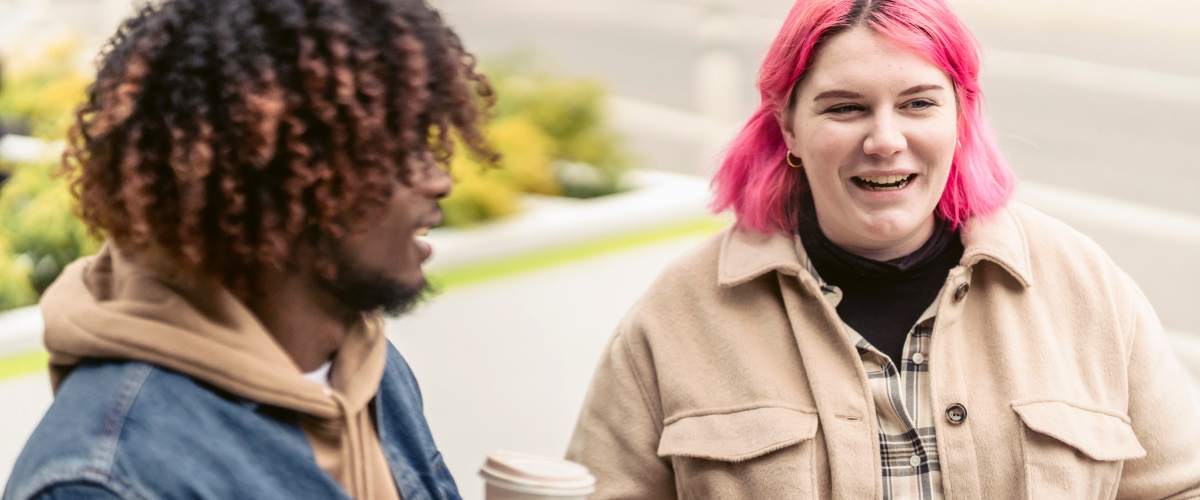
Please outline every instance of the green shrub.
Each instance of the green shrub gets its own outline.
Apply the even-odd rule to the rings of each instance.
[[[42,56],[33,62],[13,61],[4,66],[4,82],[0,86],[0,118],[25,122],[29,127],[32,136],[51,141],[63,139],[74,118],[74,110],[84,100],[86,88],[91,80],[81,72],[74,62],[80,45],[74,40],[64,40],[49,47]]]
[[[617,135],[605,126],[603,86],[593,80],[553,78],[520,58],[510,58],[487,70],[498,93],[497,116],[486,132],[504,158],[500,169],[486,168],[461,150],[451,163],[451,173],[457,182],[451,195],[441,202],[448,226],[464,226],[517,213],[521,193],[587,198],[619,191],[621,177],[631,163]],[[68,262],[95,252],[101,245],[72,214],[76,202],[69,193],[68,180],[53,174],[59,169],[55,160],[15,164],[0,162],[0,171],[13,174],[0,191],[0,310],[32,304]],[[0,119],[24,121],[34,136],[50,141],[63,139],[89,82],[71,62],[77,44],[64,42],[51,47],[36,65],[5,67],[5,80],[0,87]]]
[[[529,58],[516,55],[489,66],[485,69],[497,92],[496,117],[488,129],[489,137],[503,156],[500,169],[487,169],[460,152],[451,163],[451,171],[456,183],[451,195],[442,202],[447,226],[462,226],[515,213],[518,209],[519,193],[526,193],[587,198],[615,193],[621,189],[621,179],[632,163],[618,135],[606,126],[603,86],[593,80],[555,78],[536,68]]]
[[[536,68],[526,59],[515,57],[489,71],[498,94],[497,111],[500,119],[524,119],[535,125],[552,138],[555,173],[563,195],[584,198],[615,193],[621,189],[620,178],[630,168],[631,159],[624,149],[619,136],[606,125],[605,91],[600,83],[594,80],[555,78]],[[573,176],[563,176],[561,170],[568,164],[582,164],[595,171],[591,182],[581,186],[575,185]]]
[[[28,259],[20,259],[13,253],[7,240],[0,236],[0,311],[30,305],[36,302],[37,295],[29,279],[33,267],[21,264]]]
[[[10,272],[24,270],[32,290],[39,294],[54,280],[65,265],[80,257],[92,254],[99,249],[100,242],[90,236],[84,224],[73,215],[75,201],[69,191],[67,179],[54,174],[58,168],[56,163],[48,161],[39,163],[22,163],[15,166],[12,176],[0,191],[0,256],[7,250],[9,264],[0,264],[0,268],[7,266]],[[19,300],[22,293],[13,292]]]

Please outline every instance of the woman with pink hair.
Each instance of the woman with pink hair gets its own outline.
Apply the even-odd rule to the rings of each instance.
[[[1053,219],[1010,200],[1015,182],[982,116],[979,49],[972,35],[944,0],[799,0],[793,8],[759,71],[762,104],[730,146],[715,180],[714,210],[733,210],[738,223],[671,264],[623,320],[603,354],[567,454],[597,475],[596,499],[741,498],[937,499],[942,498],[1200,498],[1200,403],[1194,400],[1151,307],[1135,284],[1090,240]]]

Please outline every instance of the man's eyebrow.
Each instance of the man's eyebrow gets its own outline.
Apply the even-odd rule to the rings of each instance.
[[[833,99],[837,98],[848,99],[859,99],[863,97],[862,95],[854,92],[843,90],[829,90],[821,93],[814,97],[813,101],[819,101],[825,99]]]
[[[920,93],[933,90],[944,90],[944,87],[934,84],[927,84],[915,86],[904,91],[899,94],[901,96],[906,96]]]

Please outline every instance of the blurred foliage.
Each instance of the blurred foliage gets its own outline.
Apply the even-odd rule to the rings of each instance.
[[[64,266],[81,256],[92,254],[99,248],[100,242],[88,235],[85,225],[72,215],[75,202],[68,189],[69,180],[55,174],[59,169],[56,157],[37,161],[23,162],[0,161],[0,172],[10,176],[0,187],[0,310],[34,304],[39,295],[58,275]],[[40,57],[29,60],[5,61],[3,79],[0,83],[0,119],[8,131],[26,134],[48,141],[63,140],[73,120],[74,110],[85,97],[85,91],[90,79],[82,73],[76,63],[79,47],[78,39],[66,39],[48,46]]]
[[[454,156],[450,169],[457,182],[451,195],[442,201],[447,226],[467,226],[489,219],[517,213],[522,194],[586,198],[614,193],[621,189],[620,179],[632,163],[618,136],[605,125],[604,89],[592,80],[555,78],[535,67],[531,58],[516,56],[485,68],[499,95],[494,118],[486,133],[503,156],[501,169],[485,167],[463,150]],[[0,190],[0,310],[32,304],[67,263],[96,251],[101,243],[88,234],[85,225],[72,215],[76,203],[68,189],[69,180],[57,175],[57,160],[14,163],[0,161],[0,172],[12,174]],[[34,63],[6,65],[0,88],[0,120],[26,125],[31,135],[51,142],[63,139],[73,119],[74,108],[83,100],[89,80],[72,63],[78,45],[70,40],[52,46]]]
[[[4,81],[0,83],[0,119],[8,123],[17,122],[27,127],[29,135],[51,141],[63,139],[74,118],[74,110],[84,99],[87,86],[92,80],[82,73],[75,62],[79,49],[79,42],[74,39],[66,39],[48,47],[44,54],[35,61],[12,61],[4,66]]]
[[[69,180],[54,173],[58,170],[57,161],[18,163],[12,169],[13,174],[0,191],[0,281],[0,310],[30,304],[54,280],[65,265],[82,256],[89,255],[98,250],[100,242],[90,236],[84,224],[75,217],[72,211],[76,203],[69,190]]]
[[[551,170],[552,161],[553,139],[526,119],[510,118],[492,122],[487,131],[489,138],[503,156],[504,168],[490,169],[479,164],[461,149],[452,159],[450,171],[455,183],[452,193],[440,203],[445,215],[445,226],[465,226],[484,220],[513,214],[518,210],[519,192],[558,195],[561,189]]]
[[[516,54],[485,65],[485,71],[495,88],[498,99],[494,110],[496,117],[489,127],[488,135],[503,156],[500,169],[487,169],[465,154],[457,154],[451,164],[451,173],[457,182],[450,196],[442,201],[447,226],[461,226],[518,212],[520,193],[587,198],[615,193],[622,189],[621,179],[632,163],[618,135],[605,125],[605,93],[603,87],[594,80],[557,78],[538,68],[534,58],[526,54]]]
[[[30,278],[32,267],[24,265],[25,259],[18,260],[7,240],[0,238],[0,311],[32,304],[36,301],[37,295],[33,288]]]

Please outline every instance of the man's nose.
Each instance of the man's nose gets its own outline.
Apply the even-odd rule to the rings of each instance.
[[[431,197],[439,199],[449,195],[453,184],[450,174],[439,163],[432,161],[422,162],[420,170],[414,177],[413,182],[414,187]]]

